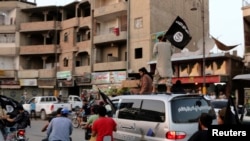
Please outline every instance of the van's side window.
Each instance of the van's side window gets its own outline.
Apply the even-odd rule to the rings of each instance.
[[[163,101],[155,100],[143,100],[142,105],[140,112],[137,117],[137,120],[147,121],[156,122],[164,122],[165,120],[165,106]]]
[[[119,105],[118,108],[119,106],[119,111],[118,118],[124,119],[128,119],[135,120],[137,115],[139,112],[141,104],[141,100],[133,99],[131,100],[123,99]]]

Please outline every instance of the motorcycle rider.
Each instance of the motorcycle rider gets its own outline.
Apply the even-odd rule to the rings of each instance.
[[[11,117],[7,115],[2,117],[2,118],[7,120],[8,122],[12,122],[16,123],[16,127],[17,131],[19,129],[24,129],[28,126],[25,120],[25,111],[22,105],[18,105],[17,108],[19,113],[13,118],[9,118]]]
[[[89,140],[91,136],[91,132],[92,124],[93,124],[95,120],[99,118],[98,111],[98,109],[100,105],[95,105],[93,106],[92,106],[91,110],[91,114],[88,118],[86,123],[87,124],[83,126],[83,129],[85,129],[85,140]]]
[[[56,117],[51,120],[48,126],[47,131],[48,140],[51,141],[71,141],[71,137],[70,137],[73,131],[73,128],[71,120],[67,117],[69,113],[69,110],[65,108],[64,107],[61,111],[61,116]]]
[[[29,115],[26,115],[25,111],[22,105],[18,105],[17,107],[18,113],[15,117],[12,117],[9,115],[2,116],[1,119],[7,120],[5,121],[8,122],[15,124],[13,125],[15,126],[11,127],[6,127],[6,135],[7,133],[6,137],[8,138],[8,134],[11,134],[10,129],[10,128],[14,129],[12,128],[15,128],[15,131],[12,132],[14,132],[18,131],[20,129],[25,129],[28,125],[27,120],[26,122],[26,118],[29,118]]]

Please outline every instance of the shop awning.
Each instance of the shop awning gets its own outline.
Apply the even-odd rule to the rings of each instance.
[[[5,89],[20,89],[22,87],[19,85],[0,85],[0,88]]]
[[[241,75],[237,75],[232,79],[235,80],[250,80],[250,74],[239,74]]]
[[[182,84],[200,83],[203,83],[203,77],[201,76],[192,76],[194,77],[190,76],[192,77],[174,77],[172,80],[172,82],[174,85],[177,80],[181,80]],[[228,80],[228,76],[214,75],[213,75],[206,76],[206,80],[205,78],[206,83],[214,83],[227,82]]]
[[[38,88],[53,89],[55,87],[53,86],[38,86]]]

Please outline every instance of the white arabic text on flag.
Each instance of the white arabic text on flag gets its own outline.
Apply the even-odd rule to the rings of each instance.
[[[192,38],[189,32],[189,30],[186,24],[183,19],[178,16],[177,17],[163,37],[165,41],[168,40],[171,44],[180,49],[182,49],[189,43]]]

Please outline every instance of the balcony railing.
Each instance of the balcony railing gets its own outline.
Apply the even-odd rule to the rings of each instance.
[[[16,56],[18,53],[18,49],[20,48],[15,47],[0,47],[0,51],[1,49],[0,54],[2,56]],[[1,43],[0,45],[1,46]]]
[[[75,17],[75,18],[68,19],[61,22],[62,28],[63,29],[65,29],[78,26],[79,19]]]
[[[0,25],[0,33],[5,33],[16,32],[16,25]]]
[[[127,32],[125,31],[121,31],[117,37],[114,33],[100,34],[101,35],[94,36],[94,44],[101,43],[116,41],[126,40],[127,38]]]
[[[56,73],[54,68],[50,69],[40,69],[39,72],[39,78],[54,78],[57,76],[55,75]]]
[[[18,78],[38,78],[39,76],[39,70],[19,70],[18,73]]]
[[[20,28],[21,32],[28,31],[37,31],[50,30],[54,30],[55,28],[55,26],[56,22],[57,22],[58,25],[56,26],[57,28],[60,27],[60,23],[59,21],[41,21],[43,22],[35,22],[21,23]]]
[[[78,52],[82,52],[85,51],[89,53],[90,55],[91,47],[91,41],[89,40],[87,41],[78,42],[76,45],[78,48]]]
[[[85,72],[91,73],[91,67],[89,66],[78,66],[80,67],[75,67],[75,74],[74,75],[78,76],[82,76],[84,73]]]
[[[91,28],[91,17],[89,16],[87,17],[81,17],[79,18],[80,24],[79,22],[79,27],[87,27]]]
[[[20,49],[20,53],[21,55],[30,54],[50,54],[55,53],[55,50],[56,46],[54,45],[30,45],[28,46],[21,46]]]
[[[3,75],[0,75],[0,78],[14,78],[15,76],[15,70],[4,70],[3,73],[4,71]]]
[[[115,62],[109,62],[99,63],[95,63],[93,67],[93,71],[102,71],[115,70],[119,70],[126,69],[126,61],[117,61]]]
[[[101,8],[95,8],[94,17],[98,17],[110,14],[119,13],[123,13],[127,11],[127,3],[125,2],[120,2],[118,3],[109,5],[100,7]]]

